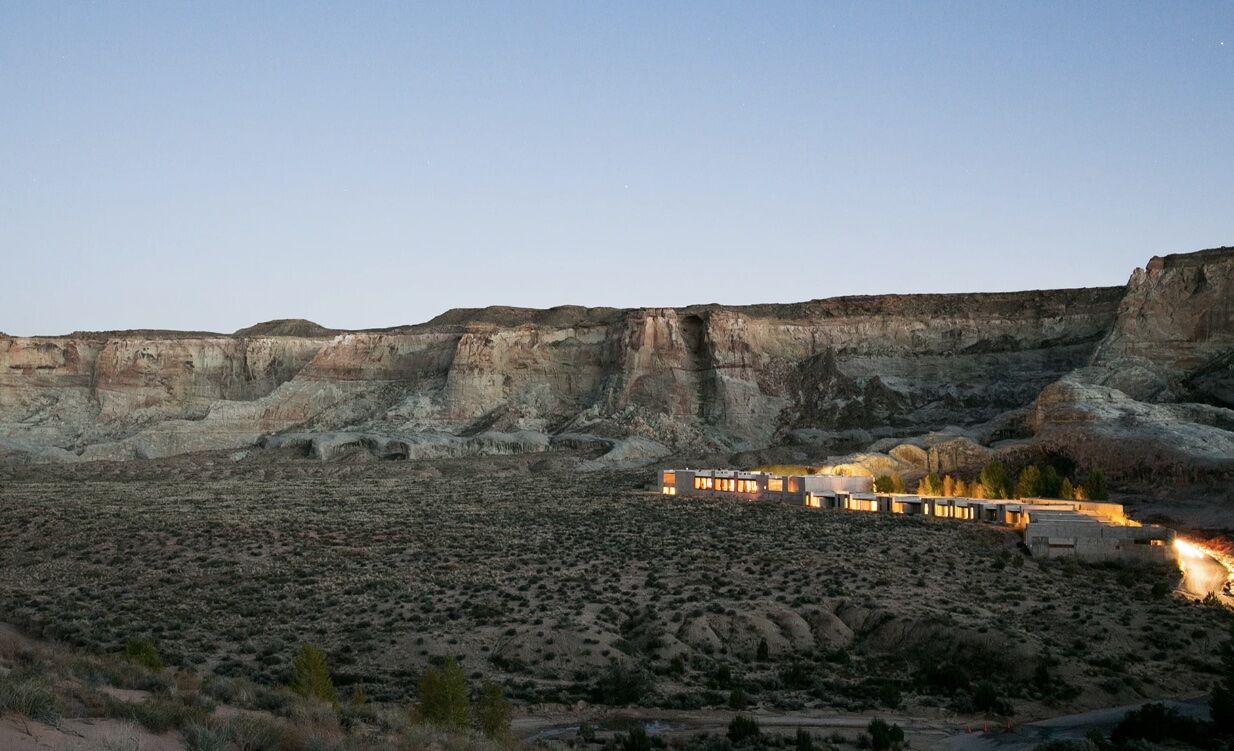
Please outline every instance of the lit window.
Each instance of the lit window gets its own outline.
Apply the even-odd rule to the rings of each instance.
[[[788,480],[788,492],[793,493],[799,492],[798,481],[797,477],[789,477]]]
[[[783,479],[778,477],[768,478],[767,485],[767,490],[773,492],[783,492]]]
[[[675,486],[675,472],[671,471],[666,471],[663,475],[663,485],[668,486]]]

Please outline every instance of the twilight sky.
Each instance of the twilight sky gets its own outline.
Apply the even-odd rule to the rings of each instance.
[[[997,290],[1120,284],[1152,255],[1234,244],[1234,2],[702,3],[68,2],[6,0],[0,7],[0,330],[16,335],[138,327],[231,330],[263,320],[299,316],[341,328],[421,322],[451,307],[787,302],[845,294]]]

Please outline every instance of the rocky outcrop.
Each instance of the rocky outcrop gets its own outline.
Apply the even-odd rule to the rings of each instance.
[[[1152,260],[1126,287],[992,294],[847,297],[784,305],[618,309],[565,307],[539,311],[509,308],[450,311],[422,325],[344,333],[301,320],[267,322],[230,334],[156,331],[81,333],[60,337],[0,337],[0,459],[27,461],[135,458],[301,441],[311,454],[329,459],[360,448],[377,457],[450,456],[588,443],[596,467],[633,465],[672,450],[743,451],[784,444],[815,458],[856,447],[895,466],[944,471],[989,457],[989,451],[1026,441],[1088,452],[1138,432],[1146,443],[1170,439],[1183,456],[1209,456],[1220,466],[1234,384],[1231,379],[1232,251],[1222,250]]]
[[[1039,444],[1066,453],[1087,465],[1101,467],[1118,478],[1145,479],[1234,473],[1234,331],[1234,247],[1155,258],[1132,275],[1111,330],[1098,347],[1090,363],[1042,391],[1029,412],[1029,423]]]

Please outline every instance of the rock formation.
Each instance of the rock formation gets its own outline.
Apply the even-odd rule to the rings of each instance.
[[[821,455],[838,446],[884,451],[911,438],[934,469],[987,454],[989,445],[1013,437],[1118,463],[1099,447],[1134,439],[1147,457],[1162,440],[1171,444],[1170,463],[1193,459],[1224,468],[1233,454],[1234,249],[1155,258],[1124,287],[1015,293],[846,297],[783,305],[636,309],[578,308],[453,310],[423,324],[381,330],[337,331],[299,320],[263,323],[229,335],[155,331],[80,333],[57,337],[0,337],[0,458],[19,461],[124,459],[256,446],[295,446],[325,459],[357,446],[385,458],[544,450],[581,441],[606,448],[621,467],[675,450],[742,451],[790,443]]]

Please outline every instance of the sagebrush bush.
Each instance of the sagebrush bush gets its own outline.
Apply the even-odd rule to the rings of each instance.
[[[184,737],[189,751],[226,751],[228,744],[228,737],[225,731],[207,724],[194,722],[187,725],[183,730]]]
[[[0,712],[10,711],[31,719],[48,724],[55,724],[59,718],[58,700],[49,683],[44,678],[15,674],[0,676]]]
[[[153,642],[148,639],[132,639],[126,644],[125,655],[128,659],[152,671],[161,671],[165,666]]]

